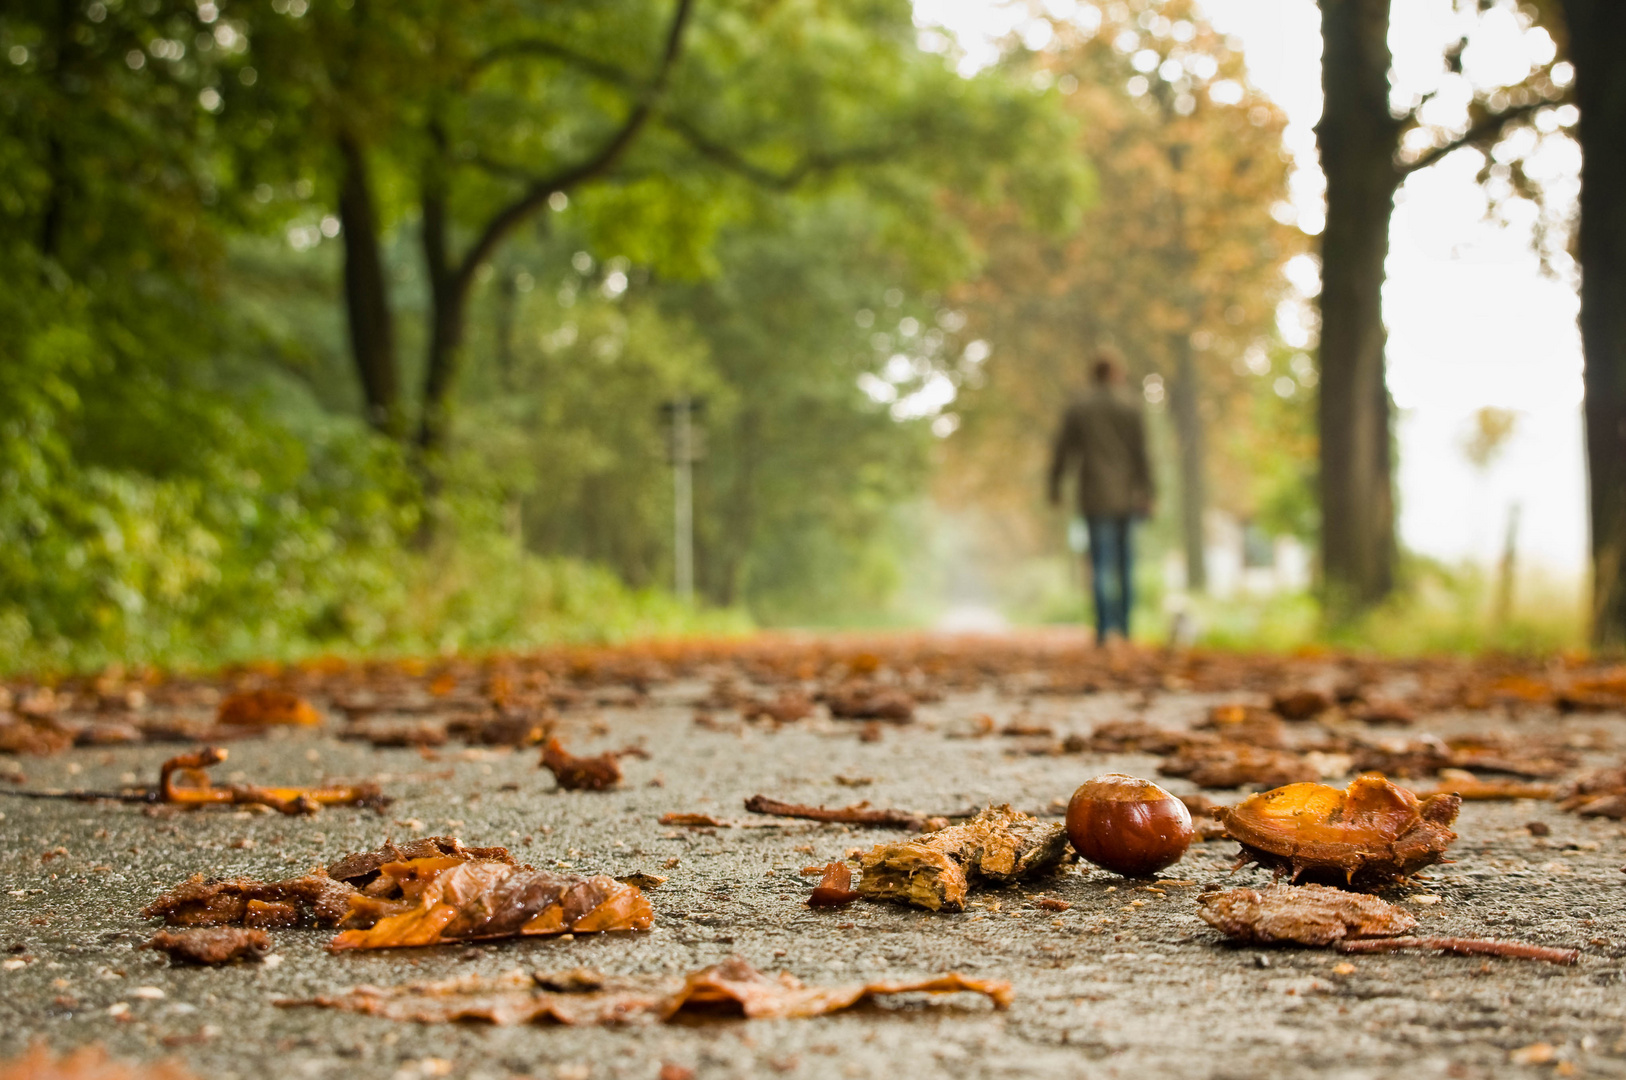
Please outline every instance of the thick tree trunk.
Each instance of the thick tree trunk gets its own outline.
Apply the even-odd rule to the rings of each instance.
[[[1394,160],[1401,128],[1388,109],[1390,53],[1387,43],[1389,0],[1322,0],[1324,113],[1316,131],[1327,182],[1327,220],[1322,245],[1322,269],[1319,415],[1322,522],[1322,568],[1329,609],[1336,617],[1358,611],[1379,601],[1393,588],[1395,550],[1389,408],[1385,377],[1385,330],[1381,300],[1390,219],[1400,176]]]
[[[1187,588],[1195,592],[1207,591],[1207,575],[1205,548],[1204,515],[1206,505],[1205,434],[1200,407],[1200,384],[1188,336],[1179,333],[1172,341],[1175,363],[1174,377],[1170,386],[1170,401],[1179,453],[1181,532],[1186,568]]]
[[[337,142],[343,169],[338,208],[344,247],[344,289],[352,356],[364,394],[368,422],[380,431],[398,438],[402,427],[397,366],[387,279],[380,250],[378,224],[364,148],[350,136],[341,136]]]
[[[1589,480],[1593,574],[1592,633],[1596,645],[1619,648],[1626,645],[1626,67],[1621,64],[1617,48],[1626,38],[1626,7],[1617,0],[1564,0],[1572,62],[1576,68],[1575,99],[1581,113],[1577,133],[1583,155],[1578,247],[1581,276],[1579,321],[1584,351],[1585,419]]]

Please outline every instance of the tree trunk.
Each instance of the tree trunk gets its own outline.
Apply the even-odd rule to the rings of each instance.
[[[1322,245],[1319,420],[1322,570],[1329,611],[1338,618],[1379,602],[1393,587],[1395,546],[1388,393],[1385,380],[1385,330],[1381,300],[1390,219],[1400,175],[1394,161],[1402,125],[1389,113],[1389,0],[1322,0],[1324,113],[1316,131],[1327,184],[1327,220]]]
[[[422,237],[429,280],[431,308],[422,406],[417,444],[429,474],[435,471],[433,460],[444,450],[449,416],[449,405],[463,332],[469,279],[454,269],[448,256],[446,229],[447,211],[444,196],[438,192],[427,192],[422,199]]]
[[[1170,386],[1170,401],[1179,453],[1181,531],[1186,567],[1187,588],[1194,592],[1205,592],[1207,587],[1204,523],[1206,501],[1205,452],[1205,435],[1200,407],[1200,389],[1195,362],[1187,334],[1179,334],[1171,338],[1175,359],[1175,374]]]
[[[380,251],[376,210],[373,201],[365,152],[354,139],[346,135],[337,140],[343,171],[338,207],[344,247],[344,289],[352,356],[364,392],[367,420],[379,431],[398,438],[402,428],[397,367],[387,279]]]
[[[1576,67],[1575,99],[1581,113],[1577,133],[1583,156],[1578,242],[1581,277],[1579,322],[1585,358],[1584,367],[1586,448],[1589,472],[1592,567],[1592,637],[1597,646],[1626,647],[1626,71],[1617,54],[1620,42],[1626,39],[1626,7],[1617,0],[1564,0],[1572,64]]]

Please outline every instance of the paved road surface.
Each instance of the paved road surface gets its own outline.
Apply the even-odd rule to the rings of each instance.
[[[1429,933],[1512,937],[1585,950],[1578,967],[1416,955],[1347,958],[1326,952],[1230,947],[1194,916],[1199,885],[1227,877],[1235,845],[1203,843],[1169,871],[1179,882],[1148,890],[1101,871],[1070,870],[1041,889],[1074,905],[1060,914],[1027,906],[1033,888],[989,892],[966,914],[944,915],[867,904],[828,914],[808,910],[802,868],[894,834],[815,825],[695,832],[658,826],[662,812],[701,811],[736,817],[750,793],[839,806],[858,798],[935,813],[1003,801],[1038,810],[1108,768],[1155,776],[1153,757],[1028,756],[1011,739],[947,737],[972,714],[1027,715],[1073,732],[1131,714],[1128,699],[1112,693],[1021,701],[987,692],[955,695],[923,709],[918,723],[863,743],[854,724],[817,719],[769,733],[733,722],[709,731],[691,722],[700,683],[658,687],[647,708],[572,711],[563,723],[567,743],[582,751],[646,741],[651,760],[628,759],[626,787],[610,793],[559,793],[532,751],[381,751],[316,732],[286,731],[233,745],[230,766],[256,781],[310,782],[320,775],[380,775],[398,801],[385,815],[334,809],[308,820],[236,811],[147,816],[138,807],[0,800],[0,879],[0,1057],[20,1052],[36,1037],[62,1049],[99,1041],[124,1058],[178,1057],[204,1078],[525,1077],[654,1079],[665,1060],[695,1069],[699,1077],[1331,1077],[1626,1076],[1626,843],[1619,823],[1582,820],[1537,803],[1467,804],[1453,862],[1401,892]],[[178,970],[139,946],[154,929],[137,911],[160,891],[193,873],[281,877],[393,837],[441,833],[475,844],[509,844],[524,860],[586,872],[668,874],[669,882],[651,893],[658,929],[646,934],[331,956],[322,931],[281,931],[273,964]],[[967,996],[945,1005],[908,1001],[810,1020],[608,1028],[420,1026],[270,1003],[350,986],[527,968],[593,967],[611,973],[682,972],[733,954],[817,984],[957,971],[1014,982],[1017,1002],[1003,1013]],[[125,747],[22,760],[30,786],[105,786],[152,775],[166,747]],[[1193,722],[1214,699],[1173,693],[1153,699],[1147,719],[1175,725]],[[1613,730],[1619,745],[1626,721],[1594,716],[1541,723]],[[1226,881],[1260,884],[1266,875],[1245,869]],[[1532,836],[1528,821],[1547,822],[1551,836]]]

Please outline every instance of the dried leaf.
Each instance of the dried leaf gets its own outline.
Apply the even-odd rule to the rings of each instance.
[[[1242,888],[1200,896],[1198,915],[1232,939],[1262,944],[1283,943],[1324,946],[1348,937],[1392,936],[1406,933],[1417,926],[1417,920],[1404,910],[1378,898],[1317,885],[1300,886],[1274,885],[1261,890]]]
[[[159,931],[144,947],[163,952],[176,964],[220,965],[239,960],[258,961],[272,950],[271,938],[262,930],[231,927],[214,927],[177,931]]]
[[[683,977],[606,977],[582,971],[551,975],[514,972],[495,978],[476,976],[388,988],[365,986],[305,1001],[278,1001],[281,1006],[312,1005],[419,1023],[479,1020],[501,1025],[550,1020],[571,1026],[664,1021],[684,1013],[742,1016],[749,1019],[808,1018],[843,1009],[875,996],[903,993],[949,994],[968,991],[988,996],[998,1008],[1006,1008],[1014,997],[1009,983],[950,974],[925,979],[877,982],[833,988],[808,987],[786,974],[772,979],[737,957]]]
[[[104,1048],[98,1045],[78,1049],[61,1057],[55,1056],[45,1043],[39,1041],[22,1057],[0,1063],[0,1080],[195,1080],[194,1075],[177,1063],[127,1064],[110,1059]]]
[[[1158,770],[1161,775],[1183,777],[1204,788],[1234,788],[1250,785],[1274,787],[1318,780],[1322,774],[1317,767],[1298,754],[1239,743],[1221,742],[1189,745],[1160,763]]]
[[[605,876],[582,878],[499,862],[440,857],[384,864],[379,881],[392,882],[391,890],[370,889],[350,898],[350,910],[341,925],[351,927],[335,937],[330,947],[335,950],[422,946],[452,941],[538,935],[649,929],[654,914],[639,889]],[[376,895],[399,890],[399,898]]]
[[[567,752],[557,738],[549,738],[545,745],[540,763],[552,772],[560,787],[566,790],[606,790],[620,784],[622,777],[618,754],[608,753],[588,758],[575,757]]]
[[[815,908],[843,907],[858,899],[860,894],[851,889],[852,874],[850,868],[843,862],[831,862],[824,868],[822,878],[813,890],[808,901],[809,906]]]
[[[308,701],[289,691],[272,689],[233,692],[222,701],[217,712],[217,724],[238,726],[272,726],[276,725],[315,726],[321,723],[321,716]]]

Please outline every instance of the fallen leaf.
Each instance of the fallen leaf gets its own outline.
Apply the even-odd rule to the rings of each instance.
[[[1006,1008],[1014,997],[1009,983],[950,974],[924,979],[876,982],[838,987],[807,987],[786,973],[772,979],[737,957],[685,977],[608,977],[580,969],[556,975],[513,972],[494,978],[479,976],[385,988],[362,985],[338,994],[275,1002],[281,1006],[318,1006],[405,1021],[428,1023],[475,1019],[503,1025],[549,1020],[573,1026],[664,1021],[682,1014],[731,1015],[754,1019],[808,1018],[843,1009],[871,997],[902,993],[947,994],[972,991],[989,997],[997,1008]]]

